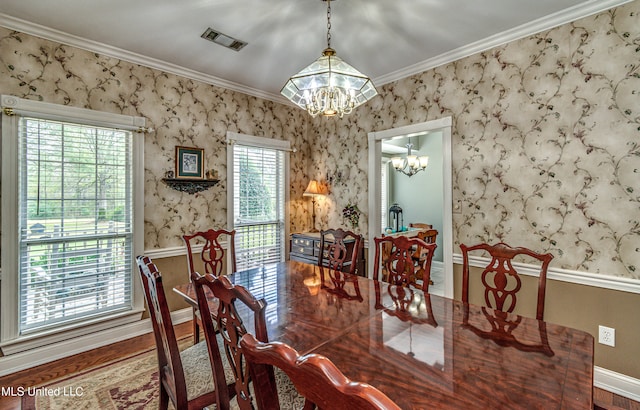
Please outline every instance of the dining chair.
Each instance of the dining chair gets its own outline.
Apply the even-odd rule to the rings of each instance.
[[[374,409],[397,410],[401,409],[389,397],[376,388],[368,384],[349,380],[327,357],[317,354],[309,354],[302,356],[293,348],[284,343],[278,342],[266,343],[258,341],[253,335],[247,334],[242,337],[240,344],[244,351],[252,373],[257,378],[271,366],[281,369],[286,373],[299,393],[322,410],[365,410]],[[265,384],[256,389],[256,394],[259,410],[274,408],[260,406],[264,403],[273,403],[275,394],[271,385]]]
[[[515,248],[502,242],[494,245],[483,243],[472,246],[460,245],[463,257],[462,288],[462,302],[469,303],[470,268],[469,259],[472,252],[487,254],[492,258],[481,273],[481,281],[484,287],[484,300],[487,306],[505,312],[513,312],[517,302],[517,293],[521,290],[522,282],[518,272],[513,266],[512,261],[519,256],[528,256],[541,263],[538,269],[538,287],[537,296],[536,319],[544,320],[546,281],[548,267],[553,257],[551,253],[541,254],[520,246]]]
[[[267,384],[276,388],[282,402],[295,405],[300,409],[304,403],[304,398],[299,395],[287,377],[281,372],[274,373],[273,369],[266,369],[259,379],[251,378],[244,357],[244,350],[240,345],[241,336],[249,333],[239,313],[248,309],[252,312],[254,320],[251,329],[259,340],[267,342],[268,338],[265,315],[266,303],[265,299],[257,300],[244,286],[232,284],[227,276],[201,275],[197,272],[192,275],[206,340],[209,346],[209,355],[217,389],[220,393],[220,403],[228,403],[231,397],[236,396],[237,406],[242,410],[255,409],[252,391],[256,385]],[[230,364],[233,374],[234,385],[233,392],[225,390],[227,380],[220,365],[222,354]],[[215,300],[213,304],[215,311],[207,297],[205,289],[211,292]],[[272,404],[270,408],[280,408]],[[237,301],[242,304],[236,307]]]
[[[151,319],[155,338],[159,369],[159,409],[168,409],[169,399],[177,409],[199,409],[217,403],[217,395],[214,388],[212,372],[209,362],[206,343],[198,343],[180,352],[177,342],[168,305],[165,296],[161,274],[149,257],[139,255],[136,259],[144,289],[146,301]]]
[[[336,229],[331,229],[320,231],[320,251],[318,255],[318,266],[324,266],[325,261],[329,269],[338,271],[342,271],[346,262],[350,262],[349,273],[353,274],[357,273],[358,258],[361,253],[362,248],[364,244],[364,239],[362,235],[357,234],[352,231],[347,231],[340,228]],[[350,238],[355,241],[351,249],[351,255],[348,251],[349,247],[344,242]],[[332,241],[327,239],[330,234],[333,239]]]
[[[416,237],[396,236],[374,237],[375,247],[375,256],[373,266],[373,280],[384,280],[395,285],[399,285],[406,286],[410,285],[427,292],[430,281],[431,266],[434,253],[437,246],[435,243],[428,243]],[[417,265],[411,257],[417,249],[425,252],[425,257]],[[381,267],[386,273],[386,278],[380,278],[380,273]],[[418,272],[422,273],[421,284],[419,283],[420,279],[416,276]]]
[[[424,230],[419,231],[415,236],[421,239],[427,243],[436,243],[438,232],[437,230],[429,228]],[[413,254],[412,258],[417,265],[420,266],[424,263],[424,258],[428,257],[428,253],[422,248],[418,247]],[[416,275],[419,279],[422,279],[423,273],[421,269],[419,269]],[[430,278],[429,285],[433,284],[433,282]],[[432,225],[422,224],[423,225],[431,226]],[[421,225],[419,224],[411,224],[414,225]]]
[[[186,252],[189,276],[189,280],[191,280],[191,275],[198,270],[193,257],[196,246],[201,245],[202,249],[199,254],[200,262],[204,268],[204,272],[216,276],[223,274],[224,261],[226,253],[220,239],[226,238],[228,251],[230,255],[231,267],[231,273],[237,271],[235,248],[235,230],[230,231],[222,229],[217,230],[209,229],[210,230],[197,232],[187,235],[183,235],[183,240],[186,246]],[[200,315],[197,309],[193,306],[193,336],[194,344],[198,343],[200,339],[200,326],[201,322]]]

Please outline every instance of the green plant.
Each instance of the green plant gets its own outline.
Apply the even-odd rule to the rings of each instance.
[[[346,207],[342,210],[343,218],[349,221],[351,225],[352,229],[358,228],[359,223],[359,219],[361,212],[355,204],[348,203]]]

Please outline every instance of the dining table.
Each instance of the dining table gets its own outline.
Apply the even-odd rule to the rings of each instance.
[[[301,354],[320,354],[327,357],[351,380],[367,383],[379,389],[404,409],[593,409],[593,369],[594,337],[585,331],[471,304],[411,288],[402,287],[301,262],[286,261],[237,272],[228,276],[232,283],[244,286],[257,298],[266,300],[266,319],[269,341],[280,341],[292,346]],[[197,306],[195,289],[193,283],[184,283],[172,289],[192,306]],[[253,333],[252,311],[236,302],[236,307],[248,332]],[[217,311],[217,303],[212,294],[206,294],[213,312]]]

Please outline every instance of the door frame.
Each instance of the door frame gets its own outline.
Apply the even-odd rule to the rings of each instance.
[[[368,222],[369,232],[368,240],[369,244],[368,256],[369,264],[368,273],[370,278],[372,277],[375,248],[374,237],[383,233],[380,220],[381,208],[378,198],[380,198],[381,149],[382,141],[396,137],[427,133],[433,131],[442,131],[443,185],[443,252],[443,260],[445,276],[444,296],[452,298],[454,293],[453,272],[453,249],[452,176],[451,138],[452,117],[448,116],[439,119],[385,130],[368,133],[369,152],[368,157],[368,188],[369,218]]]

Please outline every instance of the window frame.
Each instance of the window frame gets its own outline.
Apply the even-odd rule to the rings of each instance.
[[[143,132],[146,131],[144,118],[29,100],[7,95],[1,95],[2,113],[2,194],[1,198],[2,242],[0,289],[0,346],[5,355],[15,353],[140,320],[144,309],[144,302],[140,281],[136,279],[135,264],[132,264],[131,309],[126,311],[43,329],[42,331],[20,334],[19,325],[19,274],[20,246],[18,218],[20,202],[19,169],[19,120],[21,115],[37,118],[76,123],[92,126],[126,129],[133,132],[132,158],[133,208],[133,256],[140,254],[144,248],[144,143]]]

